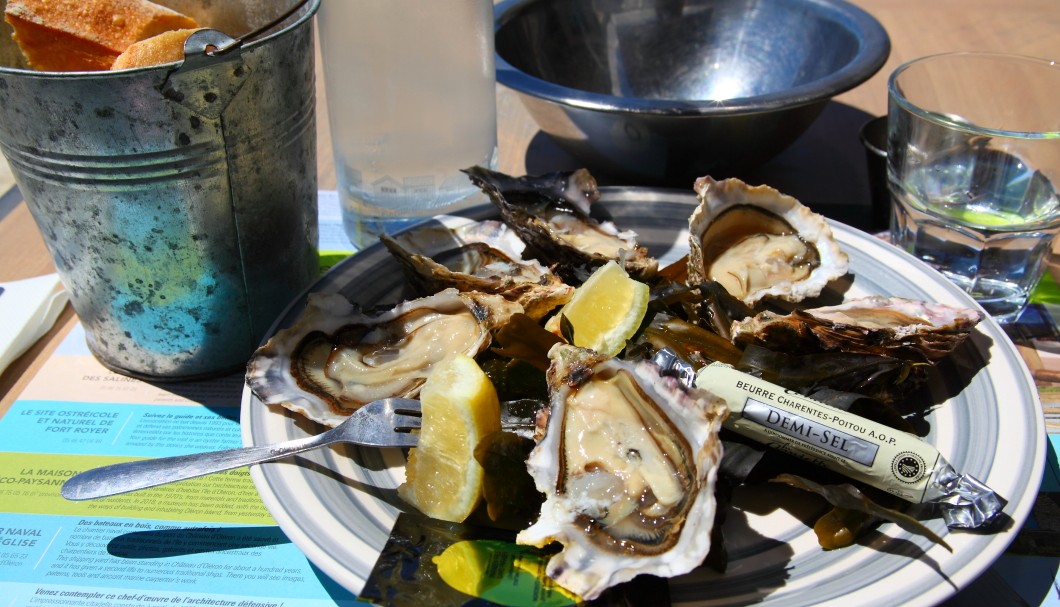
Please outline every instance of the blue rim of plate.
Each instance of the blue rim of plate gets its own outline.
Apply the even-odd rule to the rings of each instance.
[[[961,351],[955,374],[935,378],[927,388],[934,401],[963,388],[933,409],[926,419],[931,428],[926,437],[961,471],[978,477],[1009,501],[1003,512],[1009,523],[991,535],[949,530],[938,517],[925,522],[954,548],[953,553],[887,523],[853,547],[832,551],[820,550],[811,528],[783,508],[763,506],[760,493],[737,501],[746,509],[731,511],[724,525],[731,562],[725,575],[703,568],[669,581],[674,605],[731,605],[752,603],[775,606],[875,604],[934,605],[970,584],[1002,554],[1029,516],[1045,467],[1046,433],[1038,391],[1018,351],[995,320],[985,318]],[[402,506],[394,491],[403,474],[404,456],[400,451],[344,448],[318,451],[296,459],[251,467],[251,476],[265,504],[281,528],[318,568],[355,594],[359,592]],[[978,307],[970,297],[932,269],[897,248],[856,229],[830,222],[843,249],[850,255],[853,279],[846,297],[876,293]],[[614,217],[620,228],[637,230],[641,241],[663,264],[678,260],[687,250],[686,220],[696,202],[695,195],[681,191],[631,187],[604,187],[599,205]],[[396,302],[405,296],[403,275],[382,245],[376,244],[339,263],[306,292],[338,291],[361,303]],[[265,407],[244,387],[241,412],[243,441],[246,445],[268,443],[318,432],[320,428],[278,407]],[[291,303],[269,334],[293,321],[304,305],[305,294]],[[494,217],[493,208],[487,205],[460,213],[456,221]],[[959,372],[967,367],[978,371],[965,377]]]

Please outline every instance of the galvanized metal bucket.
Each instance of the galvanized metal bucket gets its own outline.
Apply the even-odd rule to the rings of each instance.
[[[312,19],[320,0],[312,0],[267,35],[222,54],[206,53],[231,39],[217,31],[198,32],[190,41],[184,62],[126,71],[62,73],[31,71],[18,63],[19,54],[7,31],[0,33],[0,145],[86,331],[90,351],[106,366],[121,373],[152,380],[193,379],[241,369],[279,313],[318,276],[318,255],[314,60]],[[224,2],[160,2],[197,18],[201,24],[238,36],[282,14],[298,1]],[[203,51],[192,55],[188,49],[198,44]]]

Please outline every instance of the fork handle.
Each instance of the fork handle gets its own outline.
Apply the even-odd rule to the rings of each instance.
[[[84,471],[68,479],[61,488],[62,496],[70,500],[87,500],[134,491],[259,463],[280,459],[334,442],[328,432],[317,435],[273,445],[264,445],[185,455],[134,461],[105,466]]]

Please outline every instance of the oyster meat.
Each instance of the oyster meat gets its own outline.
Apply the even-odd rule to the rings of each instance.
[[[763,298],[772,297],[794,302],[818,296],[829,282],[846,274],[848,270],[848,258],[838,245],[826,220],[795,199],[767,186],[750,186],[737,179],[715,180],[707,176],[697,180],[693,186],[701,202],[689,218],[690,248],[688,267],[688,284],[693,285],[708,279],[721,283],[729,293],[751,306]]]
[[[595,180],[584,168],[571,173],[554,173],[538,176],[516,178],[480,167],[474,167],[464,171],[477,186],[487,194],[500,213],[502,221],[512,228],[527,245],[527,254],[547,264],[568,283],[580,283],[597,267],[612,259],[622,265],[631,276],[643,280],[656,275],[658,261],[648,255],[646,249],[637,245],[635,232],[621,231],[611,221],[598,221],[589,214],[590,204],[600,197]]]
[[[574,289],[537,261],[523,259],[522,255],[525,245],[507,225],[499,221],[460,221],[455,217],[446,222],[434,221],[393,236],[381,233],[380,240],[401,264],[410,283],[423,294],[431,294],[449,287],[464,291],[475,291],[498,294],[523,306],[525,313],[536,320],[569,300]]]
[[[976,309],[903,298],[874,295],[849,300],[840,305],[796,310],[784,315],[766,311],[751,318],[733,322],[731,339],[738,344],[753,344],[784,352],[798,351],[803,353],[837,351],[878,355],[917,362],[935,363],[945,357],[962,343],[984,316]]]
[[[667,577],[683,574],[700,565],[709,551],[715,508],[714,485],[723,450],[718,434],[728,411],[722,400],[701,389],[687,388],[675,378],[661,375],[657,366],[647,361],[633,363],[600,356],[589,350],[558,343],[549,352],[551,363],[548,373],[551,411],[544,434],[526,462],[538,490],[547,496],[537,521],[517,535],[518,542],[541,547],[557,541],[565,547],[548,562],[547,575],[585,599],[592,599],[609,587],[644,573]]]
[[[491,344],[491,330],[503,324],[513,313],[522,312],[521,307],[496,295],[459,292],[455,289],[448,289],[431,296],[404,302],[380,314],[365,314],[340,294],[313,293],[309,295],[305,310],[291,327],[280,330],[253,354],[248,364],[246,383],[265,404],[279,404],[327,426],[336,426],[361,406],[379,398],[417,395],[432,365],[451,353],[460,352],[473,357]]]

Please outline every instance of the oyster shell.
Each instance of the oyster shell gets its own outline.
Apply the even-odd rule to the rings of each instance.
[[[484,191],[500,212],[502,221],[512,228],[527,245],[527,254],[551,266],[556,273],[567,282],[575,284],[582,282],[595,268],[613,260],[621,264],[631,276],[644,280],[656,275],[659,263],[637,244],[635,231],[620,231],[611,221],[599,221],[589,215],[590,204],[599,198],[595,179],[584,169],[568,173],[554,173],[538,176],[516,178],[480,167],[474,167],[464,171],[478,187]]]
[[[358,408],[376,399],[394,396],[414,397],[422,386],[432,365],[451,353],[459,351],[473,357],[491,344],[491,330],[507,321],[513,313],[522,311],[521,307],[495,295],[459,292],[455,289],[447,289],[433,296],[407,301],[379,314],[365,314],[340,294],[310,293],[304,312],[292,326],[279,331],[254,353],[248,364],[246,383],[265,404],[279,404],[327,426],[337,426]]]
[[[559,343],[550,350],[549,382],[551,411],[544,437],[534,448],[526,464],[539,491],[547,495],[537,522],[518,534],[516,542],[542,547],[554,541],[564,544],[563,550],[551,558],[547,566],[548,575],[583,598],[591,600],[607,588],[643,573],[668,577],[683,574],[700,565],[709,550],[715,507],[714,486],[723,448],[717,435],[728,412],[722,401],[703,390],[686,387],[675,378],[661,375],[657,366],[645,361],[635,363],[601,358],[591,351]]]
[[[513,231],[502,222],[490,220],[478,222],[468,220],[462,223],[454,218],[447,223],[430,222],[418,228],[405,231],[393,236],[382,234],[379,238],[395,258],[401,263],[409,281],[421,294],[431,294],[450,287],[463,291],[475,291],[498,294],[523,306],[525,313],[536,320],[569,300],[574,289],[535,260],[524,260],[521,253],[526,246]]]
[[[846,274],[848,269],[848,258],[835,241],[830,227],[823,217],[813,212],[794,198],[767,186],[750,186],[737,179],[715,180],[707,176],[697,180],[693,186],[701,202],[689,218],[690,250],[688,265],[688,284],[693,285],[707,279],[718,281],[736,298],[751,306],[765,297],[774,297],[793,302],[818,296],[829,282]]]
[[[731,339],[738,344],[752,343],[782,352],[798,351],[803,353],[835,351],[881,355],[904,360],[933,363],[939,361],[960,345],[983,318],[982,313],[975,309],[903,298],[874,295],[850,300],[842,304],[794,311],[783,315],[771,312],[763,312],[751,318],[733,322]]]

